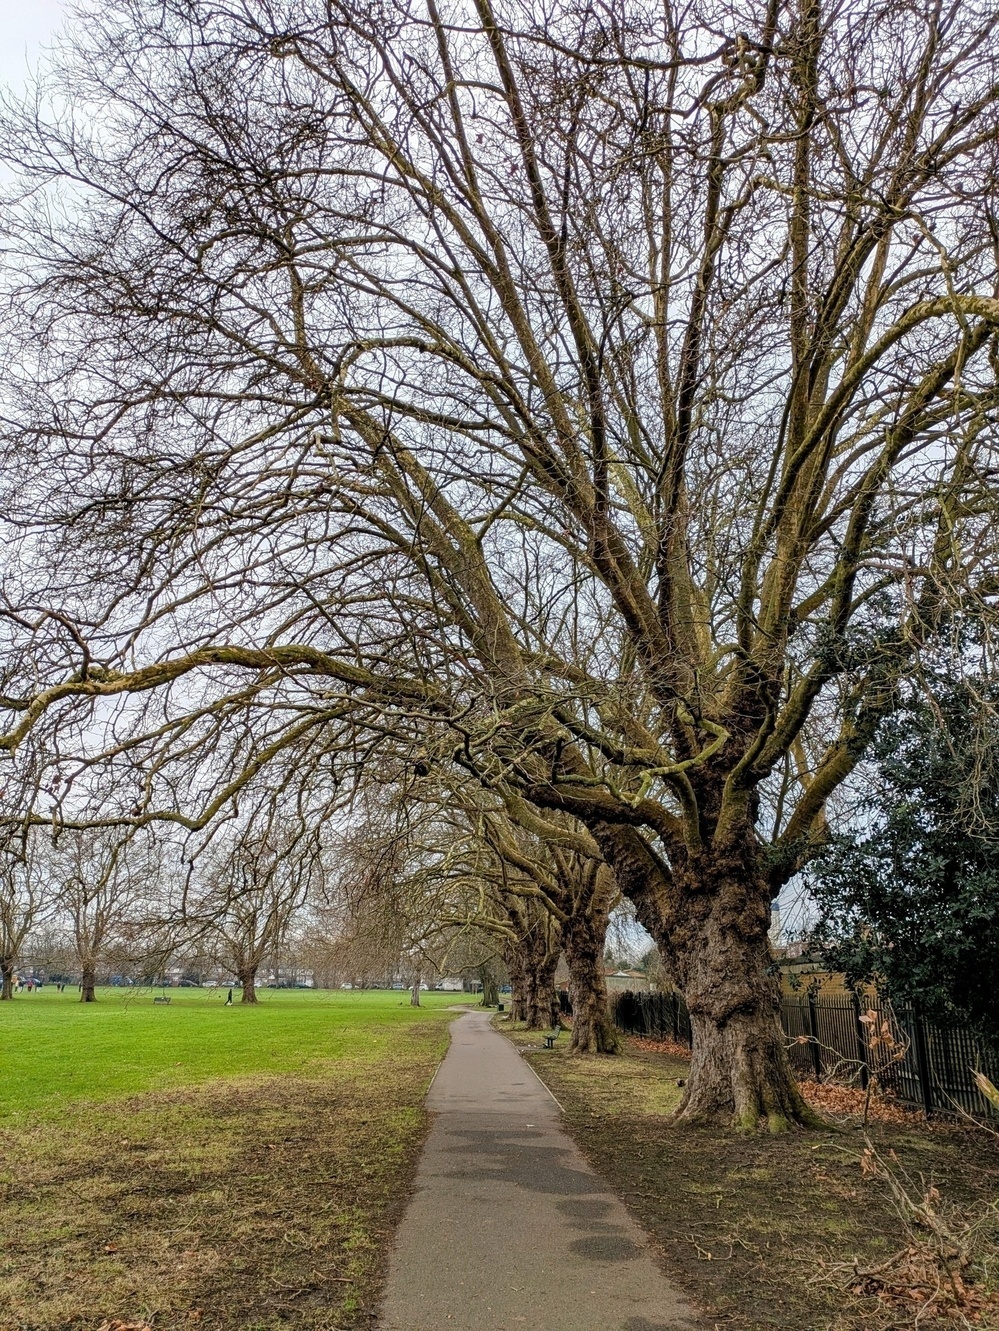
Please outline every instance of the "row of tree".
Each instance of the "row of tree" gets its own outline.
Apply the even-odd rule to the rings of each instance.
[[[989,671],[996,608],[999,53],[993,4],[722,0],[706,8],[633,0],[393,0],[367,8],[342,0],[126,0],[92,7],[26,103],[3,116],[5,281],[4,750],[43,775],[43,808],[7,788],[7,825],[210,828],[220,816],[242,817],[262,786],[312,829],[339,818],[364,791],[381,791],[378,882],[418,884],[449,928],[462,919],[508,945],[520,1003],[533,1022],[549,1000],[551,958],[563,947],[573,969],[581,1043],[610,1049],[594,962],[611,902],[627,897],[687,1000],[696,1039],[680,1116],[779,1129],[810,1121],[781,1039],[767,936],[772,898],[815,857],[882,721],[930,660],[963,675],[970,636]]]
[[[79,976],[81,1001],[94,1002],[97,979],[114,973],[129,982],[197,972],[233,978],[245,1003],[255,1002],[260,967],[293,957],[324,985],[406,975],[418,1004],[421,982],[451,971],[479,979],[485,1004],[495,1005],[500,978],[512,980],[514,1017],[533,1028],[550,1027],[558,1017],[554,970],[565,953],[575,1011],[572,1047],[591,1052],[614,1052],[618,1041],[607,1015],[603,963],[608,917],[619,896],[608,867],[533,843],[496,812],[460,807],[458,799],[404,799],[382,790],[358,792],[352,813],[332,832],[318,815],[296,818],[287,793],[268,793],[237,816],[215,820],[204,836],[179,838],[154,821],[126,827],[70,828],[26,820],[3,839],[0,873],[0,997],[11,998],[14,978],[28,956]]]
[[[258,829],[235,844],[230,837],[212,847],[193,875],[178,859],[176,846],[148,835],[66,832],[54,838],[36,826],[4,840],[0,870],[0,999],[10,999],[17,973],[44,960],[45,968],[78,979],[82,1002],[94,1002],[97,983],[114,973],[122,982],[159,983],[168,972],[207,967],[233,978],[241,987],[243,1002],[254,1002],[256,978],[262,964],[282,951],[308,892],[311,867]]]

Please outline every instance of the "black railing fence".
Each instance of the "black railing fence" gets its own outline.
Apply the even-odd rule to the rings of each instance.
[[[609,998],[612,1016],[616,1026],[625,1033],[660,1040],[671,1040],[689,1047],[692,1041],[692,1033],[689,1015],[685,1001],[678,993],[654,993],[625,991],[611,994]]]
[[[902,1100],[922,1107],[926,1113],[964,1111],[981,1117],[996,1112],[974,1084],[973,1069],[982,1072],[999,1085],[999,1058],[984,1047],[965,1027],[929,1023],[916,1008],[890,1006],[879,999],[823,998],[812,994],[782,999],[781,1016],[793,1067],[802,1078],[852,1083],[866,1089],[871,1077]],[[625,1033],[690,1045],[693,1036],[684,998],[675,993],[638,993],[627,991],[609,996],[614,1023]]]

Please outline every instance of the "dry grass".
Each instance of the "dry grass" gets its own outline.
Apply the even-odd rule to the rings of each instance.
[[[999,1331],[993,1295],[997,1283],[996,1236],[988,1231],[999,1186],[999,1152],[989,1136],[951,1126],[931,1127],[892,1106],[867,1129],[879,1153],[912,1180],[919,1199],[933,1190],[954,1234],[976,1227],[976,1240],[960,1278],[969,1294],[962,1308],[950,1297],[912,1299],[885,1294],[886,1285],[856,1278],[854,1271],[869,1271],[914,1246],[912,1224],[902,1217],[886,1179],[864,1168],[866,1138],[854,1102],[822,1106],[842,1117],[834,1131],[755,1139],[713,1130],[674,1127],[667,1117],[680,1098],[686,1060],[630,1041],[623,1058],[584,1058],[540,1050],[538,1037],[513,1036],[564,1107],[566,1125],[596,1167],[629,1204],[658,1247],[667,1270],[705,1312],[705,1325],[720,1331],[925,1331],[962,1326]]]
[[[378,1060],[359,1060],[322,1079],[259,1077],[139,1096],[105,1105],[75,1104],[58,1117],[8,1125],[0,1142],[0,1330],[5,1331],[96,1331],[101,1324],[212,1331],[342,1331],[372,1324],[387,1240],[405,1202],[425,1126],[423,1096],[446,1041],[446,1026],[440,1019],[399,1029]]]

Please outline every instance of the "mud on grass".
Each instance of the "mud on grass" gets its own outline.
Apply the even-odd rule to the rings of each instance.
[[[777,1138],[750,1138],[708,1129],[673,1126],[663,1119],[678,1103],[687,1066],[683,1060],[641,1051],[631,1041],[621,1058],[580,1057],[541,1049],[539,1036],[512,1036],[563,1106],[566,1126],[594,1165],[624,1199],[661,1252],[666,1271],[704,1311],[704,1326],[722,1331],[899,1331],[903,1328],[936,1331],[966,1326],[999,1331],[999,1314],[973,1312],[969,1320],[919,1313],[923,1299],[898,1302],[852,1293],[851,1266],[873,1267],[904,1247],[906,1235],[890,1203],[884,1181],[863,1173],[864,1136],[859,1120],[845,1120],[836,1132],[793,1133]],[[955,1207],[982,1214],[999,1195],[999,1143],[977,1132],[915,1124],[875,1123],[868,1131],[879,1152],[918,1183],[921,1177]],[[994,1290],[999,1272],[979,1270],[980,1288]]]
[[[389,1237],[405,1203],[426,1124],[422,1098],[446,1041],[446,1027],[438,1023],[408,1029],[404,1045],[385,1061],[344,1067],[326,1080],[271,1078],[220,1082],[95,1106],[80,1103],[54,1121],[21,1122],[0,1136],[0,1331],[92,1331],[106,1320],[203,1331],[348,1331],[372,1325]]]

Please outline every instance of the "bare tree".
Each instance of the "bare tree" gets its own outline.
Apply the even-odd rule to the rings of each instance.
[[[44,911],[52,908],[51,884],[46,882],[35,864],[33,829],[22,829],[20,833],[8,830],[0,843],[0,1001],[13,998],[13,981],[26,938],[41,921]]]
[[[554,1003],[554,973],[561,950],[568,966],[573,1018],[571,1052],[612,1054],[620,1052],[620,1041],[609,1015],[603,959],[609,916],[620,895],[616,880],[594,840],[570,817],[542,819],[514,801],[510,802],[522,817],[519,823],[505,812],[477,810],[474,827],[498,860],[491,876],[493,909],[504,912],[513,926],[513,937],[506,954],[512,976],[526,993],[538,989],[547,996],[542,1002],[518,1004],[515,987],[515,1012],[532,1025],[550,1025],[548,1010]],[[538,917],[538,908],[550,915],[547,924]],[[525,1017],[518,1011],[524,1006],[530,1015]]]
[[[574,908],[573,892],[558,885],[555,866],[542,844],[514,825],[495,801],[483,801],[481,789],[467,781],[443,783],[429,779],[407,789],[381,781],[362,793],[353,821],[340,840],[335,894],[346,905],[345,922],[354,947],[362,939],[383,949],[410,975],[413,1005],[419,1005],[419,987],[426,971],[442,972],[460,962],[460,969],[477,968],[498,954],[504,957],[514,985],[513,1015],[532,1029],[551,1027],[557,1011],[554,983],[566,910]]]
[[[278,954],[294,918],[323,869],[314,839],[305,827],[295,825],[282,805],[271,802],[266,816],[246,821],[241,825],[225,824],[215,831],[207,847],[202,850],[194,866],[195,884],[187,896],[187,920],[218,963],[233,972],[241,988],[241,1004],[257,1003],[257,973],[268,958]]]
[[[14,990],[13,981],[26,939],[51,913],[54,906],[53,883],[45,869],[44,854],[39,854],[39,843],[44,834],[31,820],[32,812],[38,808],[43,790],[43,766],[29,760],[17,776],[9,776],[0,794],[0,810],[10,815],[0,825],[0,1001],[12,999]]]
[[[574,908],[568,913],[562,936],[562,944],[569,972],[569,989],[573,1018],[570,1048],[572,1052],[592,1054],[612,1054],[620,1052],[621,1042],[610,1016],[604,965],[604,949],[610,913],[619,897],[618,887],[612,871],[605,862],[590,859],[572,867],[569,883]]]
[[[770,899],[824,839],[826,804],[857,765],[899,682],[930,652],[959,647],[969,619],[989,630],[995,609],[996,169],[999,17],[988,3],[724,2],[711,11],[573,0],[550,13],[516,2],[403,0],[363,11],[339,1],[241,5],[137,2],[93,13],[61,80],[59,114],[10,116],[2,140],[26,187],[10,216],[12,335],[25,350],[10,434],[20,461],[5,509],[34,556],[5,622],[25,665],[7,684],[10,751],[49,710],[81,737],[130,720],[128,697],[161,689],[171,743],[235,709],[277,719],[263,752],[349,712],[356,735],[440,731],[432,761],[461,768],[558,834],[566,814],[585,827],[656,942],[689,1003],[696,1043],[681,1115],[779,1129],[810,1119],[783,1052],[767,945]]]
[[[141,841],[134,829],[121,834],[64,831],[52,849],[50,871],[55,878],[57,909],[67,920],[80,973],[81,1003],[95,1002],[99,971],[113,950],[130,958],[149,952],[158,953],[160,949],[149,945],[150,911],[156,909],[156,849],[147,841]]]

